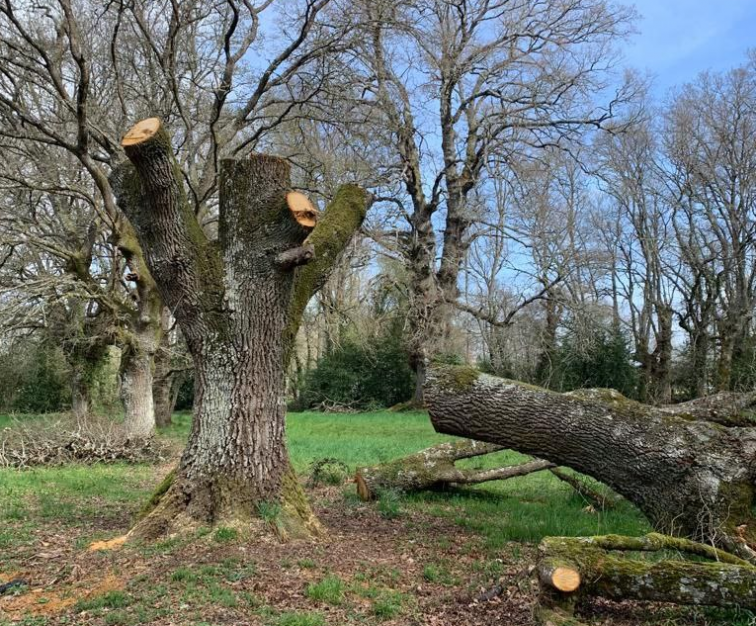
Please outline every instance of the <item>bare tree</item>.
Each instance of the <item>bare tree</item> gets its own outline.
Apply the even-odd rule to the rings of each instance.
[[[587,128],[601,126],[630,94],[631,88],[624,88],[600,108],[592,97],[607,87],[613,42],[627,33],[632,12],[604,2],[577,0],[544,3],[531,0],[455,2],[430,0],[418,4],[387,0],[361,5],[363,40],[355,60],[364,71],[364,90],[369,91],[374,120],[382,129],[380,135],[393,150],[391,178],[402,183],[403,194],[392,199],[399,218],[409,227],[402,253],[410,270],[412,302],[408,325],[411,360],[417,374],[416,402],[421,402],[425,362],[449,332],[451,311],[459,298],[459,271],[470,244],[470,227],[480,214],[471,194],[486,183],[486,166],[495,162],[509,163],[545,146],[566,146]]]
[[[123,385],[127,416],[140,432],[149,432],[155,424],[152,397],[152,360],[162,335],[160,301],[130,225],[116,207],[108,176],[115,164],[124,159],[119,140],[120,134],[134,118],[148,113],[162,115],[176,130],[176,147],[182,176],[194,211],[203,228],[214,231],[218,162],[223,156],[247,154],[285,119],[291,119],[322,90],[323,81],[333,70],[327,59],[348,43],[348,24],[322,19],[329,0],[303,0],[288,6],[287,28],[280,29],[269,61],[263,62],[249,54],[264,33],[262,15],[279,10],[270,0],[255,4],[250,2],[194,0],[187,2],[112,2],[105,5],[87,0],[62,0],[44,5],[23,0],[1,0],[0,7],[0,137],[14,146],[14,157],[36,166],[23,171],[13,181],[21,189],[39,188],[40,152],[70,163],[69,178],[86,176],[103,235],[121,257],[119,281],[127,281],[135,312],[119,328],[119,342],[124,352]],[[54,186],[46,190],[49,195],[66,193]]]

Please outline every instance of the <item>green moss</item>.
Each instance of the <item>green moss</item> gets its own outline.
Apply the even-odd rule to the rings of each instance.
[[[439,388],[457,393],[464,393],[470,390],[481,374],[478,370],[470,366],[435,366],[433,369],[433,376],[436,380]]]
[[[166,476],[153,493],[147,502],[142,508],[137,515],[137,521],[141,520],[151,513],[157,506],[160,502],[163,496],[166,494],[173,483],[176,473],[176,468],[173,468]]]

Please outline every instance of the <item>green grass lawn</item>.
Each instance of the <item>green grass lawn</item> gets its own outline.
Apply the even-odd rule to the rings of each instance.
[[[374,519],[394,520],[408,532],[422,536],[428,523],[414,520],[437,520],[475,539],[472,571],[447,556],[452,541],[444,536],[434,537],[436,556],[422,566],[420,583],[462,589],[504,576],[504,563],[533,558],[532,546],[545,536],[561,535],[574,536],[610,533],[637,535],[650,531],[648,524],[635,508],[626,502],[607,512],[593,511],[572,489],[546,471],[517,478],[446,491],[409,494],[386,493],[375,505]],[[110,464],[0,471],[0,574],[22,570],[44,546],[63,537],[68,555],[84,549],[91,541],[111,538],[124,532],[162,477],[153,464]],[[395,413],[385,411],[357,414],[295,413],[288,416],[287,433],[292,462],[302,477],[308,475],[313,462],[326,458],[336,458],[353,472],[356,467],[388,461],[452,438],[435,433],[425,412]],[[166,588],[179,585],[197,606],[234,606],[246,597],[235,585],[242,575],[235,571],[223,581],[198,582],[200,574],[212,566],[186,564],[157,586],[141,576],[128,583],[125,593],[133,604],[131,609],[107,605],[108,595],[88,601],[96,624],[129,624],[151,623],[137,616],[140,612],[153,617],[173,609],[160,605]],[[303,597],[316,609],[326,603],[353,612],[358,604],[370,603],[370,617],[358,616],[348,624],[379,622],[411,609],[416,600],[407,595],[407,588],[393,589],[393,573],[381,589],[373,589],[374,575],[342,581],[334,572],[323,571],[304,588]],[[298,626],[326,623],[321,612],[308,609],[292,612],[259,605],[256,610],[265,624]],[[747,625],[753,616],[740,613],[673,612],[667,624]],[[510,451],[463,461],[466,466],[479,469],[524,461],[526,457]],[[191,416],[182,412],[159,435],[180,445],[188,435]],[[170,558],[170,553],[184,545],[180,540],[168,539],[142,549],[147,558]],[[345,481],[335,492],[345,508],[360,507],[353,485]],[[211,543],[221,548],[235,543],[236,531],[221,528],[211,535]],[[304,575],[318,568],[317,551],[295,562]],[[244,577],[251,576],[254,565],[242,561]],[[44,620],[30,617],[28,624],[63,624]],[[0,429],[13,423],[9,416],[0,416]],[[201,614],[193,624],[208,624]],[[24,420],[45,419],[39,416],[24,416]],[[280,567],[293,567],[287,560]]]
[[[390,502],[382,503],[388,510],[415,507],[435,515],[451,518],[461,526],[482,534],[493,550],[510,541],[536,542],[549,535],[642,534],[650,529],[635,508],[626,503],[608,512],[587,511],[585,502],[569,487],[547,472],[440,493],[429,492],[405,496],[389,494]],[[104,513],[101,504],[104,499],[116,506],[137,509],[148,494],[145,486],[154,470],[151,466],[114,464],[91,467],[74,466],[25,470],[0,470],[0,519],[28,520],[31,525],[35,517],[85,519]],[[375,412],[356,414],[335,414],[309,412],[289,414],[287,431],[291,457],[298,472],[306,475],[312,462],[328,457],[339,459],[352,470],[361,465],[371,465],[397,458],[451,438],[435,433],[426,414],[419,412],[407,413]],[[519,462],[527,458],[512,452],[503,452],[461,462],[469,467],[482,468]],[[161,434],[174,440],[184,440],[188,434],[191,416],[187,412],[175,415],[174,424]],[[0,550],[13,539],[0,530]]]

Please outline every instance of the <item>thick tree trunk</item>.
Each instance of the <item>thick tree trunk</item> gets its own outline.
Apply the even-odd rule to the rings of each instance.
[[[669,602],[687,605],[702,605],[756,609],[756,568],[747,562],[707,545],[658,534],[652,534],[644,537],[605,536],[572,538],[552,537],[544,539],[540,544],[536,573],[542,589],[541,604],[536,610],[536,618],[540,624],[574,624],[573,609],[577,600],[587,596],[598,596],[617,601],[632,600]],[[664,550],[690,554],[710,561],[664,560],[649,561],[617,554],[623,552],[655,552]]]
[[[129,214],[162,297],[178,321],[195,364],[195,403],[191,436],[172,481],[152,512],[132,531],[134,536],[157,536],[185,523],[251,522],[263,507],[276,513],[275,525],[281,536],[308,536],[320,530],[289,462],[285,444],[285,372],[293,338],[308,300],[324,281],[334,261],[359,226],[366,212],[365,192],[350,185],[341,189],[316,228],[314,212],[302,205],[299,193],[294,204],[289,193],[289,165],[281,159],[258,154],[245,161],[225,160],[221,164],[219,242],[208,241],[185,198],[180,175],[165,131],[155,118],[141,123],[124,138],[124,148],[135,168],[124,165],[113,174],[120,203]]]
[[[756,428],[726,428],[710,422],[692,420],[684,414],[672,416],[666,408],[655,408],[630,401],[619,394],[597,391],[578,394],[559,394],[521,383],[481,374],[471,367],[435,367],[429,373],[426,396],[432,422],[437,431],[494,443],[574,469],[603,482],[638,506],[657,530],[717,545],[751,560],[756,556],[756,522],[753,518]]]
[[[363,500],[369,500],[379,496],[383,490],[398,490],[407,492],[440,488],[452,485],[475,484],[496,480],[502,480],[543,470],[555,466],[547,461],[537,460],[512,466],[506,466],[482,470],[466,470],[455,467],[456,461],[497,452],[503,450],[500,446],[468,440],[462,440],[438,445],[382,465],[358,468],[355,478],[358,493]]]

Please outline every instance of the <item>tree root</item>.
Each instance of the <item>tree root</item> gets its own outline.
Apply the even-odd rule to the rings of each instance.
[[[279,499],[268,502],[255,502],[244,500],[233,493],[208,495],[214,515],[210,517],[204,513],[204,507],[191,502],[190,490],[184,487],[185,481],[177,477],[176,470],[172,470],[161,483],[137,517],[137,522],[128,534],[128,541],[149,541],[175,534],[184,534],[203,526],[227,526],[240,529],[243,535],[248,529],[253,534],[270,532],[282,541],[317,538],[323,535],[325,531],[310,507],[305,492],[293,469],[290,465],[282,479]]]

